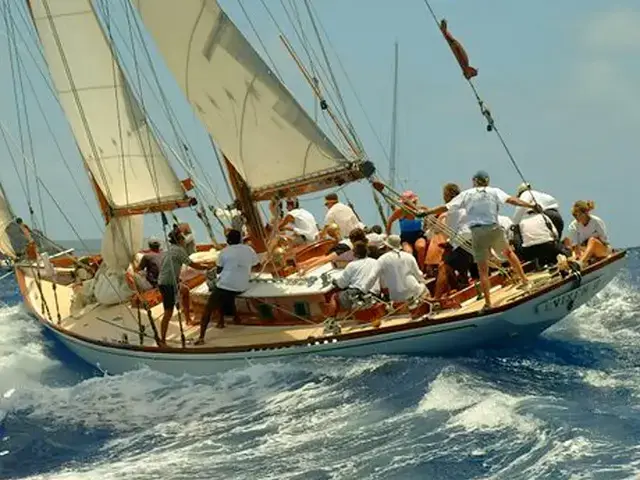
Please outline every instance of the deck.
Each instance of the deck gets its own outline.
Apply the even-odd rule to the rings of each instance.
[[[92,304],[73,315],[69,315],[72,291],[71,286],[57,285],[54,292],[54,283],[45,280],[41,281],[42,295],[48,308],[44,308],[37,282],[28,274],[23,276],[23,293],[39,316],[53,325],[74,335],[106,343],[138,345],[152,347],[156,346],[147,312],[124,304],[111,306]],[[199,324],[188,324],[181,318],[187,348],[236,347],[275,344],[304,340],[310,337],[319,338],[323,336],[323,324],[287,326],[258,326],[236,325],[229,321],[224,329],[215,328],[215,319],[210,323],[204,347],[192,345],[199,335]],[[546,271],[527,274],[533,287],[527,292],[510,285],[506,286],[497,285],[491,290],[494,306],[504,306],[558,280],[559,276],[553,276]],[[342,333],[350,333],[396,326],[414,322],[410,315],[402,314],[383,318],[379,327],[353,320],[341,321]],[[426,319],[441,323],[460,315],[479,312],[485,301],[474,296],[456,308],[433,312]],[[168,346],[181,349],[180,321],[175,313],[171,321],[167,337]],[[162,305],[158,305],[149,310],[158,329],[163,311]],[[143,341],[140,345],[138,321],[143,324],[145,331]]]

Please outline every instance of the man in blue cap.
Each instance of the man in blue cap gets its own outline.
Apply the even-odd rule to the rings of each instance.
[[[527,285],[528,281],[521,264],[507,240],[504,231],[500,226],[498,216],[500,206],[507,203],[516,206],[532,209],[540,208],[534,204],[526,202],[518,198],[510,196],[501,189],[489,186],[489,174],[484,171],[478,171],[473,177],[473,188],[463,191],[447,204],[426,211],[426,215],[437,215],[446,211],[466,210],[466,221],[471,230],[472,236],[473,255],[478,267],[481,286],[485,301],[483,312],[492,308],[488,268],[492,249],[507,258],[512,268],[521,280],[523,285]]]

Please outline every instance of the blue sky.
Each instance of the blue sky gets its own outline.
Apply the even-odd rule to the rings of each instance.
[[[640,176],[640,60],[640,3],[629,1],[565,0],[561,2],[515,2],[508,0],[485,2],[433,0],[432,5],[439,16],[448,19],[450,30],[463,44],[480,75],[474,80],[527,179],[537,188],[557,196],[566,217],[574,199],[594,199],[597,207],[595,213],[605,219],[615,245],[628,246],[640,244],[640,222],[627,206]],[[400,68],[398,130],[398,175],[400,184],[417,192],[425,204],[432,206],[441,202],[441,184],[452,181],[468,187],[473,173],[480,168],[490,172],[493,184],[513,192],[520,180],[494,134],[488,134],[472,94],[422,0],[316,0],[312,1],[384,147],[388,149],[391,115],[393,44],[396,39],[400,45]],[[99,237],[100,227],[87,210],[82,198],[96,211],[68,126],[28,53],[38,56],[31,35],[18,16],[13,15],[19,30],[29,41],[19,50],[36,92],[24,85],[39,173],[82,237]],[[314,97],[277,37],[278,32],[258,0],[242,2],[291,92],[312,112]],[[228,199],[205,133],[166,71],[162,82],[195,154],[215,178],[220,198]],[[353,123],[381,174],[387,177],[388,161],[331,52],[332,61]],[[3,60],[0,64],[0,121],[18,136],[5,26],[1,21],[0,51]],[[0,177],[19,215],[28,217],[23,193],[4,145],[0,145],[1,164]],[[370,223],[379,223],[367,183],[345,189],[361,216]],[[53,238],[75,238],[72,232],[45,194],[44,205],[47,231]],[[40,100],[69,165],[81,186],[82,196],[74,188],[34,100]],[[236,0],[225,0],[220,3],[260,52],[260,45]],[[169,126],[153,96],[148,94],[145,102],[153,119],[169,139]],[[279,1],[266,0],[288,37],[297,45]],[[317,198],[306,203],[319,218],[323,207]],[[147,233],[160,233],[157,218],[147,222]],[[186,220],[193,216],[179,213]]]

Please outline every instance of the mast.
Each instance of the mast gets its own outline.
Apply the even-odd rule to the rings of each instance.
[[[252,243],[253,248],[259,253],[263,252],[267,250],[267,238],[262,219],[256,204],[252,201],[250,189],[242,177],[237,171],[232,163],[224,155],[224,160],[229,176],[229,181],[237,199],[241,205],[242,213],[246,219],[248,229]]]
[[[394,47],[394,77],[393,98],[392,117],[389,159],[390,159],[389,172],[390,186],[396,191],[397,175],[396,171],[397,151],[397,108],[398,76],[399,54],[398,41],[396,40]]]

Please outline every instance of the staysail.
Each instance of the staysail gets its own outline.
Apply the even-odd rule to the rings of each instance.
[[[316,124],[273,73],[215,0],[133,0],[147,29],[151,34],[167,64],[196,112],[229,161],[244,180],[256,199],[269,190],[293,184],[303,179],[316,178],[338,172],[350,172],[349,180],[354,180],[354,162],[347,160]]]
[[[58,96],[101,201],[103,211],[107,217],[142,212],[144,208],[183,201],[187,198],[184,189],[161,149],[115,57],[92,6],[91,0],[28,0],[32,15]]]

